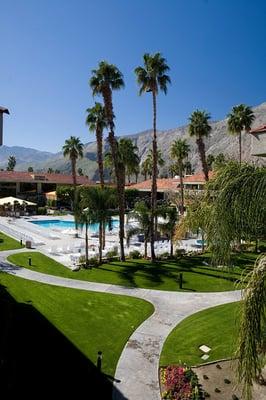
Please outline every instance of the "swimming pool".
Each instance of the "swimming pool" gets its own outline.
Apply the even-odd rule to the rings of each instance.
[[[43,228],[56,229],[64,230],[67,229],[75,229],[75,222],[73,221],[68,221],[57,219],[55,220],[47,220],[31,221],[29,222],[33,224],[39,226]],[[98,232],[99,227],[99,223],[92,223],[94,224],[89,224],[89,231],[93,233]],[[113,229],[119,225],[119,220],[113,219],[111,224]],[[106,224],[106,228],[108,228],[110,224]],[[79,224],[79,228],[81,227]]]

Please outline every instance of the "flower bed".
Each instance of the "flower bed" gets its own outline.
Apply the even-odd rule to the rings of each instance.
[[[167,400],[200,400],[204,398],[200,385],[199,385],[197,376],[189,367],[170,365],[170,366],[164,367],[160,369],[160,379],[161,387],[162,399]]]

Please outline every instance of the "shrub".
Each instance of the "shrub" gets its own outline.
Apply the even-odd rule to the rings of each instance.
[[[210,378],[208,376],[204,374],[203,377],[203,379],[208,380]]]
[[[218,365],[217,363],[216,368],[218,369],[222,369],[222,368],[219,363]]]
[[[224,380],[224,383],[229,384],[232,382],[228,379],[226,377]]]
[[[185,253],[185,249],[181,249],[177,248],[175,251],[175,257],[179,257],[178,258],[183,256],[186,252]]]
[[[46,215],[47,213],[47,211],[46,207],[38,207],[37,210],[37,215]]]
[[[208,392],[204,391],[204,396],[205,398],[209,398],[210,396],[210,394]]]
[[[118,248],[116,245],[114,248],[106,253],[106,259],[107,257],[110,261],[113,258],[118,256]]]
[[[129,253],[129,257],[133,259],[139,259],[141,258],[141,254],[138,250],[134,250]]]
[[[169,252],[165,252],[163,253],[158,257],[161,259],[168,259],[170,256]]]
[[[219,388],[215,388],[215,392],[218,393],[222,392],[221,391]]]
[[[190,399],[198,400],[201,398],[200,393],[197,376],[190,368],[178,366],[169,366],[161,372],[161,379],[164,386],[163,398],[168,399],[177,399],[175,400]]]
[[[232,396],[232,400],[239,400],[239,399],[234,393]]]

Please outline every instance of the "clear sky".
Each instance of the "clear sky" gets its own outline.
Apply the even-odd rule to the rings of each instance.
[[[186,124],[189,114],[196,108],[209,110],[214,120],[222,118],[229,112],[232,106],[243,102],[249,105],[257,105],[266,100],[266,0],[260,0],[8,0],[0,0],[0,28],[1,46],[0,69],[0,105],[9,107],[11,115],[5,117],[4,141],[6,145],[18,145],[56,152],[60,150],[66,138],[72,135],[79,136],[84,143],[94,139],[85,126],[86,109],[94,103],[88,84],[91,71],[103,59],[118,66],[124,75],[126,88],[114,94],[114,103],[116,118],[116,131],[118,135],[133,133],[148,129],[152,126],[151,97],[149,93],[139,98],[134,72],[135,67],[142,64],[142,55],[146,52],[161,52],[169,64],[172,83],[167,96],[160,95],[158,101],[158,129],[168,129]]]

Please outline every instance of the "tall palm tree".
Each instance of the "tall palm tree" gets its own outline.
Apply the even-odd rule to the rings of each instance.
[[[104,107],[109,131],[109,135],[108,137],[112,155],[116,177],[118,197],[119,207],[119,224],[120,252],[121,261],[125,261],[124,246],[124,226],[125,200],[123,180],[120,172],[121,168],[118,158],[118,145],[115,138],[114,127],[114,117],[112,95],[112,90],[119,90],[124,87],[123,75],[115,65],[107,63],[106,61],[101,61],[98,66],[98,69],[92,71],[92,76],[89,83],[92,89],[93,95],[102,95],[104,102]]]
[[[178,140],[174,141],[171,147],[170,154],[171,158],[176,159],[178,164],[179,173],[180,181],[181,203],[181,205],[180,212],[182,216],[184,213],[184,195],[183,174],[183,165],[184,159],[186,159],[190,150],[190,147],[185,139],[176,139]]]
[[[139,91],[140,95],[144,93],[151,92],[152,96],[153,104],[153,164],[152,185],[151,204],[151,258],[153,262],[155,260],[154,243],[155,235],[154,222],[156,206],[157,192],[157,134],[156,121],[157,113],[156,100],[159,90],[163,91],[166,95],[167,91],[167,86],[170,82],[170,77],[166,74],[169,68],[164,57],[162,57],[161,53],[156,53],[153,55],[146,52],[143,57],[144,67],[140,66],[135,69],[135,72],[137,77],[137,81],[140,87]]]
[[[85,263],[87,267],[89,262],[88,257],[88,232],[89,224],[95,223],[98,222],[97,219],[97,215],[95,215],[91,209],[88,208],[84,209],[79,209],[76,216],[77,220],[83,230],[83,226],[85,225]]]
[[[251,128],[252,122],[254,121],[255,117],[253,112],[251,108],[250,107],[243,104],[239,104],[241,105],[235,106],[233,107],[231,113],[228,114],[228,127],[229,133],[233,134],[234,135],[238,135],[239,139],[239,162],[241,165],[242,147],[242,139],[241,134],[244,129],[247,133]]]
[[[190,136],[195,136],[199,154],[201,160],[202,168],[205,177],[205,181],[209,180],[208,172],[208,168],[205,151],[205,146],[203,138],[209,136],[212,128],[209,124],[210,114],[205,111],[195,110],[189,118],[190,123],[189,126],[189,132]]]
[[[86,109],[88,114],[86,119],[86,123],[88,127],[90,132],[95,132],[96,136],[97,146],[97,157],[100,180],[101,186],[102,188],[104,185],[104,181],[103,158],[103,130],[108,126],[106,118],[105,110],[101,103],[95,102],[94,107]]]
[[[144,176],[146,181],[147,178],[147,174],[150,178],[152,177],[153,165],[153,152],[151,148],[142,164],[142,173]],[[160,149],[157,149],[157,176],[158,178],[159,168],[160,167],[164,166],[165,162],[162,156],[162,153]]]
[[[78,158],[82,158],[83,156],[83,150],[84,146],[83,144],[78,137],[72,136],[69,139],[65,140],[65,143],[63,147],[63,153],[64,157],[69,157],[69,158],[71,162],[71,166],[73,182],[74,192],[74,203],[73,201],[74,207],[74,215],[76,215],[77,201],[77,182],[76,169],[76,165]],[[78,224],[77,220],[75,217],[75,224],[76,230],[77,232]]]

